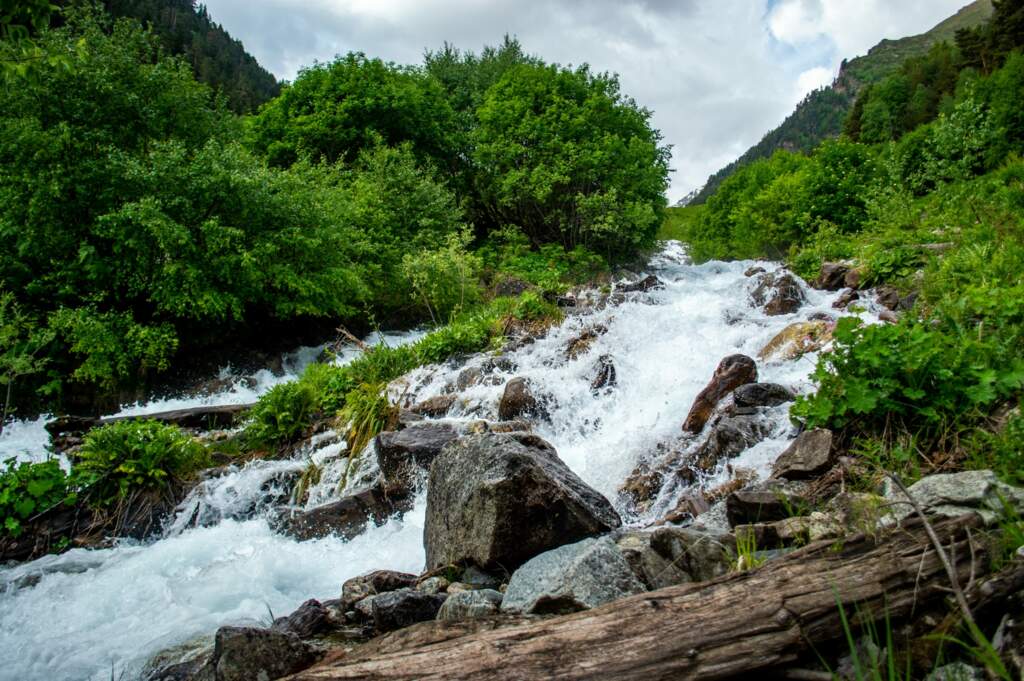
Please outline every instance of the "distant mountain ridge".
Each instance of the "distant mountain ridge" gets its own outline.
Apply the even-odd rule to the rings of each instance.
[[[991,0],[976,0],[925,33],[896,40],[884,39],[863,55],[842,63],[838,74],[832,85],[809,93],[797,106],[793,113],[735,161],[724,167],[709,177],[703,188],[687,197],[687,204],[701,204],[715,192],[720,184],[737,170],[755,160],[768,157],[778,150],[806,152],[816,147],[822,140],[839,136],[843,123],[861,87],[881,80],[895,71],[909,57],[924,55],[932,45],[944,41],[952,42],[957,29],[976,26],[986,21],[993,11]]]

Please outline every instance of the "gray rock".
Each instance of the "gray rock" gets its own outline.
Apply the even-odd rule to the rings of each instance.
[[[737,387],[733,393],[734,404],[738,407],[751,407],[776,406],[795,399],[795,394],[784,386],[774,383],[749,383]]]
[[[455,428],[447,423],[424,422],[412,425],[402,430],[383,432],[376,436],[376,450],[378,463],[389,494],[393,494],[397,491],[403,494],[412,492],[419,471],[427,471],[434,458],[440,453],[444,446],[458,437]]]
[[[736,491],[729,494],[726,498],[726,512],[730,525],[761,523],[784,519],[795,513],[807,503],[806,497],[801,493],[802,489],[797,485],[783,483],[775,480],[773,483]]]
[[[596,392],[607,387],[614,387],[617,381],[615,365],[610,355],[602,355],[597,362],[597,370],[595,375],[591,382],[591,391]]]
[[[378,632],[388,632],[409,626],[417,622],[434,619],[448,595],[442,594],[427,594],[414,589],[405,588],[374,596],[371,602],[374,624]]]
[[[433,417],[440,417],[445,416],[459,397],[453,394],[447,394],[445,395],[438,395],[427,399],[412,406],[409,410],[413,413],[419,415]],[[462,374],[460,374],[459,379],[460,385],[462,380]]]
[[[653,533],[640,531],[630,531],[622,534],[616,540],[617,547],[634,573],[647,589],[653,590],[693,581],[690,575],[651,548],[651,538]]]
[[[791,480],[813,478],[826,472],[833,464],[832,442],[833,438],[832,432],[828,429],[816,428],[799,434],[786,450],[781,453],[773,465],[773,477]]]
[[[520,417],[537,415],[539,411],[539,405],[532,393],[526,379],[519,377],[510,380],[506,385],[499,404],[498,414],[501,421],[515,420]]]
[[[305,643],[292,633],[245,627],[220,627],[215,636],[213,660],[217,681],[251,681],[255,679],[277,679],[307,668],[319,660],[322,654],[318,649]]]
[[[642,279],[628,284],[620,285],[616,285],[615,290],[622,293],[633,292],[645,292],[664,287],[664,283],[654,275],[648,275]]]
[[[765,439],[771,432],[773,426],[758,416],[744,416],[728,416],[718,419],[711,428],[707,438],[698,451],[696,463],[697,469],[706,472],[713,470],[720,459],[734,457],[749,447]]]
[[[618,527],[621,520],[609,501],[587,485],[561,461],[550,444],[535,435],[518,433],[484,433],[466,436],[448,445],[431,465],[424,535],[428,569],[451,564],[474,564],[485,569],[514,569],[530,558],[546,550]]]
[[[204,635],[172,648],[162,651],[149,660],[140,673],[140,678],[144,681],[216,681],[212,663],[214,648],[212,637]]]
[[[501,606],[502,612],[533,614],[565,613],[586,609],[646,590],[612,540],[607,537],[587,539],[540,554],[524,564],[512,575]]]
[[[501,579],[492,574],[480,569],[474,565],[469,565],[463,572],[459,581],[474,588],[483,589],[497,589],[501,583]]]
[[[428,578],[417,584],[415,588],[420,591],[429,595],[432,595],[445,592],[448,588],[450,583],[448,579],[438,576]]]
[[[410,573],[404,573],[388,570],[377,570],[345,580],[342,588],[341,605],[342,610],[348,610],[357,602],[369,596],[413,586],[419,577]]]
[[[444,621],[460,621],[498,615],[503,598],[501,593],[492,589],[481,589],[479,590],[459,592],[448,597],[438,612],[437,619]]]
[[[936,669],[926,677],[926,681],[984,681],[988,678],[983,670],[966,664],[962,662],[955,662],[943,666]]]
[[[379,525],[396,514],[411,510],[412,498],[395,490],[385,490],[380,484],[372,488],[309,510],[281,509],[272,523],[279,532],[302,541],[334,535],[349,539],[363,532],[370,522]]]
[[[915,500],[929,516],[955,517],[972,512],[980,514],[987,524],[993,523],[1004,512],[1004,502],[1020,513],[1024,512],[1024,489],[1014,487],[1000,481],[991,470],[979,470],[956,473],[929,475],[907,488]],[[900,521],[915,512],[909,503],[895,503],[892,507],[893,519]],[[906,502],[906,496],[890,481],[885,491],[886,498],[891,502]]]
[[[727,573],[732,563],[731,554],[724,544],[710,534],[684,528],[665,526],[656,530],[651,537],[651,548],[675,567],[689,576],[691,581],[706,581]]]

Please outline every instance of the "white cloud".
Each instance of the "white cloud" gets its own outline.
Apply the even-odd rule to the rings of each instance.
[[[654,112],[653,121],[673,148],[672,201],[701,185],[708,175],[739,155],[782,120],[808,91],[829,81],[842,58],[862,53],[882,38],[923,32],[968,0],[719,0],[576,0],[558,3],[539,0],[205,0],[211,15],[278,77],[292,79],[301,67],[354,50],[400,63],[420,63],[424,49],[436,49],[445,41],[476,52],[484,45],[499,43],[505,33],[517,36],[528,51],[562,64],[587,62],[596,70],[620,73],[623,90]]]

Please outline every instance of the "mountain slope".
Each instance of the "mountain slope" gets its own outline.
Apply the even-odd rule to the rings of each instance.
[[[866,85],[877,82],[894,72],[909,57],[924,55],[932,45],[944,41],[952,42],[957,29],[981,25],[993,12],[991,0],[976,0],[925,33],[896,40],[885,39],[870,49],[867,54],[842,63],[838,76],[831,86],[811,92],[779,126],[769,132],[756,144],[736,160],[710,176],[704,187],[694,195],[690,203],[700,204],[713,194],[721,183],[739,168],[755,160],[768,157],[777,150],[809,152],[825,139],[838,136],[842,129],[842,124],[860,89]]]

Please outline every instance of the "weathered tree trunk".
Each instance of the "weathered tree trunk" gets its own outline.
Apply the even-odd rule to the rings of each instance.
[[[589,611],[474,632],[472,626],[425,623],[391,635],[290,678],[300,681],[331,679],[718,679],[735,677],[794,663],[814,645],[835,641],[843,636],[837,603],[856,604],[859,617],[881,619],[886,612],[895,622],[948,596],[948,577],[921,524],[912,521],[881,542],[860,535],[841,544],[815,543],[750,573],[730,575],[707,583],[676,586],[623,599]],[[988,562],[982,546],[970,547],[969,528],[979,526],[975,515],[936,524],[935,528],[960,576],[960,585],[966,586],[972,574],[982,575]]]

